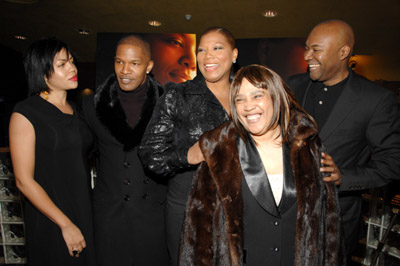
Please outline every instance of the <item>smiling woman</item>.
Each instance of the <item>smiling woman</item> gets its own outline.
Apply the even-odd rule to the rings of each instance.
[[[323,181],[323,174],[319,169],[323,148],[317,133],[317,128],[312,118],[299,107],[285,83],[276,73],[261,65],[250,65],[239,70],[232,82],[230,93],[232,121],[228,121],[215,129],[204,133],[199,140],[199,146],[205,159],[198,169],[187,204],[180,249],[179,265],[278,265],[284,266],[301,265],[344,265],[343,241],[336,188],[334,184]]]
[[[202,156],[197,141],[204,132],[212,129],[228,120],[229,110],[229,95],[230,77],[232,66],[236,60],[238,53],[232,33],[222,27],[213,27],[208,29],[200,36],[199,47],[197,57],[199,69],[202,74],[189,81],[179,84],[168,83],[165,87],[166,91],[156,107],[141,144],[140,151],[141,158],[145,168],[154,173],[169,178],[166,212],[167,240],[173,266],[177,265],[179,244],[186,203],[194,175],[198,165],[202,160]],[[183,66],[189,68],[195,59],[186,61],[182,60]],[[180,45],[173,41],[171,45]]]

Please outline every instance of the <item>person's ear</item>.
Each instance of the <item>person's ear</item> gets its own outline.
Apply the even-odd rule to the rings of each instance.
[[[149,74],[151,71],[154,65],[154,61],[150,60],[147,65],[146,69],[146,73]]]
[[[236,62],[238,55],[238,50],[239,49],[235,48],[233,50],[233,55],[232,62]]]
[[[342,47],[339,52],[340,58],[342,60],[349,58],[351,54],[351,50],[350,46],[346,45]]]

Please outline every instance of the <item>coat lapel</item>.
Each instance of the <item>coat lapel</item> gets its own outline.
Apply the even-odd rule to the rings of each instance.
[[[290,157],[290,153],[289,148],[287,144],[283,144],[283,157],[284,177],[283,192],[281,202],[278,209],[281,214],[285,213],[295,202],[296,204],[297,196],[296,189],[294,180],[293,171],[291,166]]]
[[[119,86],[114,74],[113,74],[99,87],[95,94],[94,101],[97,116],[102,123],[110,132],[123,146],[125,151],[131,150],[139,144],[152,115],[153,110],[160,93],[162,93],[162,87],[154,80],[148,76],[146,81],[148,85],[146,93],[146,98],[142,108],[140,117],[136,124],[133,128],[128,124],[125,112],[118,97]]]
[[[273,195],[271,187],[260,157],[254,143],[250,137],[247,144],[240,138],[238,136],[237,140],[238,150],[240,163],[243,174],[247,184],[252,194],[255,198],[259,205],[266,211],[272,215],[276,217],[280,217]]]
[[[324,125],[319,131],[320,137],[324,143],[334,131],[346,118],[357,105],[358,104],[357,99],[357,95],[352,88],[358,86],[349,86],[353,82],[352,77],[352,71],[350,70],[349,74],[349,78],[346,83],[342,93],[337,100]]]

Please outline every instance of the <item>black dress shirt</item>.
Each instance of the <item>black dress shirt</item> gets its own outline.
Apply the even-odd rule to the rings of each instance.
[[[319,131],[323,127],[336,102],[343,90],[346,84],[348,77],[340,82],[332,86],[325,85],[321,82],[312,82],[305,101],[304,108],[316,121]]]

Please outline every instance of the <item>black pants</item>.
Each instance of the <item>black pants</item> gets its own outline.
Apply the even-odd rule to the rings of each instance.
[[[176,203],[170,202],[172,201],[167,201],[165,217],[166,223],[167,245],[171,260],[171,266],[178,266],[178,259],[181,235],[184,218],[186,206]]]

